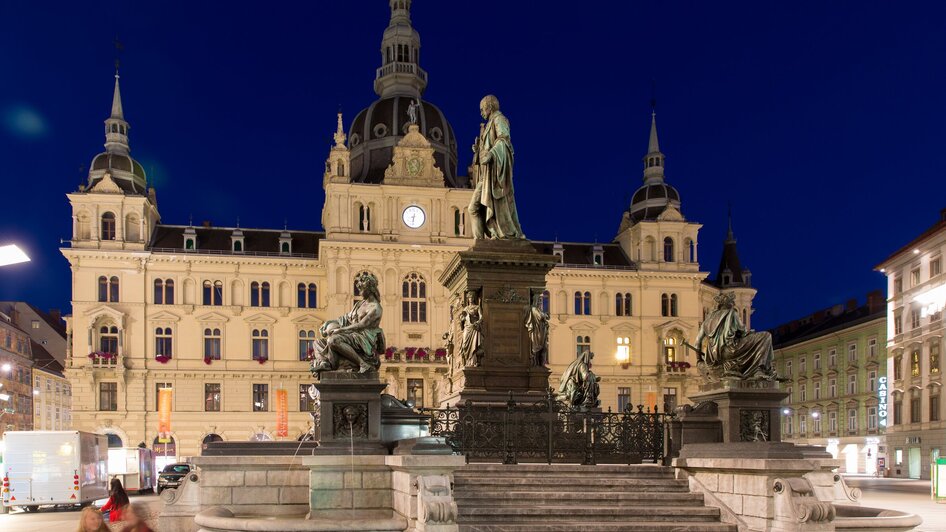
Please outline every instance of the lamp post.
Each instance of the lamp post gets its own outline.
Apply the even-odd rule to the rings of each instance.
[[[26,253],[15,244],[9,244],[0,246],[0,266],[4,266],[26,262],[31,260]]]

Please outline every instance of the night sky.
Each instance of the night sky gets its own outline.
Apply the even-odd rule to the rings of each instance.
[[[641,178],[655,81],[660,145],[667,158],[667,180],[681,192],[683,215],[701,223],[699,263],[715,275],[726,230],[727,204],[731,202],[741,257],[757,288],[755,328],[770,327],[885,286],[873,266],[935,222],[946,202],[946,3],[906,8],[897,2],[538,2],[417,0],[412,19],[422,38],[421,65],[431,76],[425,98],[441,107],[459,137],[460,169],[470,164],[469,145],[479,129],[478,101],[485,93],[496,93],[512,125],[520,219],[529,238],[610,242]],[[122,41],[121,82],[133,153],[154,182],[163,223],[210,220],[216,225],[275,228],[320,229],[322,171],[340,105],[347,123],[375,99],[372,84],[390,11],[384,1],[227,3],[3,1],[0,5],[0,244],[17,241],[33,258],[32,263],[0,269],[0,299],[26,300],[44,308],[70,308],[70,271],[58,248],[72,230],[67,194],[84,181],[91,158],[101,151],[112,92],[115,35]]]

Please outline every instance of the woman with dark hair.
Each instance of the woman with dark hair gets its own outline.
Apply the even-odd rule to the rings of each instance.
[[[122,520],[124,509],[128,506],[130,501],[126,492],[121,483],[120,479],[116,477],[112,479],[110,487],[109,498],[105,505],[101,509],[102,512],[109,512],[109,522],[116,522]]]

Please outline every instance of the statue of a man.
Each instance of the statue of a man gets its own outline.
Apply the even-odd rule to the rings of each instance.
[[[583,351],[566,369],[562,375],[557,395],[558,399],[573,407],[595,408],[600,405],[599,396],[599,377],[591,370],[594,354],[589,351]]]
[[[356,278],[355,283],[363,297],[347,314],[323,324],[319,331],[324,337],[315,342],[314,355],[310,371],[318,377],[324,371],[333,371],[344,369],[365,373],[380,368],[380,355],[385,351],[385,339],[380,325],[382,314],[377,278],[369,272],[363,272]]]
[[[474,367],[479,366],[482,355],[482,309],[476,298],[475,290],[468,290],[465,295],[464,306],[458,316],[462,333],[460,344],[457,350],[457,354],[459,358],[460,367]]]
[[[470,214],[475,239],[518,239],[524,237],[519,221],[514,197],[513,176],[513,149],[510,138],[510,128],[508,119],[500,112],[498,99],[492,95],[488,95],[480,101],[481,116],[488,121],[482,126],[480,134],[473,147],[474,155],[473,165],[476,173],[475,187],[468,210]]]
[[[525,327],[529,335],[531,347],[532,363],[533,367],[541,367],[548,363],[549,326],[549,314],[542,310],[542,294],[534,294],[533,301],[529,314],[526,318],[525,323]]]
[[[412,99],[407,109],[407,113],[409,118],[410,124],[417,124],[418,118],[418,109],[419,105],[416,99]]]
[[[734,307],[735,295],[731,292],[723,292],[715,298],[716,308],[705,319],[696,338],[695,346],[701,353],[700,363],[706,366],[710,371],[721,372],[723,376],[771,380],[777,379],[773,366],[773,349],[771,333],[747,330]],[[703,351],[702,342],[707,339],[707,347]]]

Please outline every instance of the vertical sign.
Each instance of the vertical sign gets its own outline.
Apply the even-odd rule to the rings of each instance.
[[[276,437],[288,437],[288,394],[286,389],[276,389],[276,415],[277,413],[276,430]]]
[[[171,430],[171,416],[172,394],[173,390],[170,388],[162,388],[158,390],[158,439],[159,443],[169,443]]]
[[[888,388],[886,375],[878,378],[878,409],[879,427],[886,428],[888,424],[887,418],[888,416],[888,409],[887,396]]]

